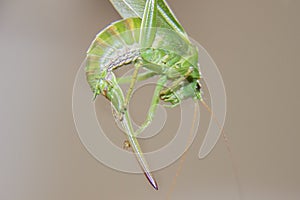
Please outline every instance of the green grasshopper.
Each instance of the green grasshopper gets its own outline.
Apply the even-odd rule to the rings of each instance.
[[[144,9],[142,17],[131,17],[113,23],[98,34],[87,51],[86,66],[86,77],[94,95],[94,99],[100,94],[107,98],[111,103],[114,111],[118,117],[118,119],[127,134],[128,140],[146,177],[153,187],[158,191],[158,186],[150,171],[147,163],[144,157],[140,146],[136,137],[150,124],[153,119],[159,100],[166,102],[173,106],[179,105],[181,101],[187,98],[192,98],[196,100],[202,100],[201,94],[200,75],[198,64],[198,50],[189,40],[184,31],[163,0],[147,0]],[[134,131],[127,108],[132,95],[135,84],[138,81],[147,79],[154,76],[159,77],[153,96],[146,120],[138,130]],[[119,78],[114,74],[114,70],[128,64],[134,64],[134,71],[132,76]],[[125,98],[120,84],[130,82],[129,88]],[[139,73],[141,67],[145,72]]]

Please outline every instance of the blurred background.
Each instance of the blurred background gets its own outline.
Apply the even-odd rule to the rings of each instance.
[[[76,73],[85,57],[85,52],[97,32],[120,17],[111,5],[108,0],[26,0],[0,0],[0,93],[0,200],[21,200],[55,199],[59,200],[100,199],[165,199],[178,166],[179,162],[154,173],[160,186],[160,191],[154,191],[147,182],[143,175],[121,173],[104,166],[90,155],[80,141],[73,121],[72,110],[72,90]],[[223,77],[227,94],[227,115],[225,127],[239,176],[239,185],[235,180],[230,158],[223,140],[219,140],[214,150],[203,160],[198,160],[198,153],[203,137],[200,132],[189,150],[182,169],[170,199],[240,199],[249,200],[284,199],[295,200],[300,198],[299,117],[300,110],[299,79],[299,55],[300,38],[299,17],[300,2],[296,0],[191,0],[181,1],[169,0],[168,2],[185,29],[192,37],[205,47],[216,63]]]

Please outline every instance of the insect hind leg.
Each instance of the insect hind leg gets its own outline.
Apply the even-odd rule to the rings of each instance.
[[[129,88],[127,92],[126,96],[121,112],[124,113],[127,109],[129,102],[132,96],[134,87],[137,81],[138,73],[139,69],[142,65],[142,62],[138,60],[135,64],[135,69],[133,73]]]
[[[135,136],[139,135],[142,132],[149,126],[152,121],[156,110],[157,110],[157,106],[159,101],[159,93],[162,88],[163,88],[165,83],[166,83],[167,79],[167,77],[166,76],[162,76],[157,82],[157,84],[155,88],[151,103],[150,108],[149,108],[146,120],[145,120],[137,131],[135,131]]]

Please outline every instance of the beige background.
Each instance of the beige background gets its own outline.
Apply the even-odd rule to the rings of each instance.
[[[59,200],[100,199],[165,199],[179,162],[155,173],[161,189],[157,193],[148,184],[143,176],[121,173],[102,165],[89,154],[79,140],[72,117],[72,87],[76,73],[85,56],[86,49],[97,32],[111,22],[120,18],[107,0],[50,0],[46,1],[32,0],[25,1],[9,0],[0,0],[0,87],[1,91],[0,106],[0,200],[22,200],[55,199]],[[296,0],[188,0],[182,1],[168,0],[169,3],[189,34],[207,49],[219,67],[225,83],[228,100],[228,109],[225,129],[229,136],[233,155],[238,169],[240,183],[241,199],[249,200],[284,199],[294,200],[300,198],[299,119],[299,36],[300,2]],[[198,160],[197,155],[203,137],[200,133],[189,151],[171,199],[238,199],[238,190],[224,142],[220,140],[212,153],[205,160]]]

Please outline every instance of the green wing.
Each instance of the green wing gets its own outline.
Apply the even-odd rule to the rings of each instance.
[[[177,19],[168,5],[165,1],[166,0],[159,0],[157,1],[158,7],[158,12],[157,19],[158,27],[170,29],[175,31],[181,35],[184,38],[188,39],[187,35],[185,31]],[[142,18],[143,16],[146,0],[109,0],[118,12],[123,18],[137,17]]]

